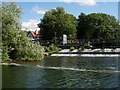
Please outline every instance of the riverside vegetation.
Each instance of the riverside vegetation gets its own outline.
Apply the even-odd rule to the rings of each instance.
[[[94,39],[98,39],[107,41],[108,39],[115,40],[119,40],[120,38],[120,29],[119,31],[120,26],[119,23],[115,17],[102,13],[94,13],[86,15],[87,14],[81,13],[78,17],[78,19],[76,19],[76,17],[71,14],[65,12],[64,8],[60,7],[57,7],[57,8],[47,11],[41,20],[41,23],[38,24],[38,26],[41,30],[42,36],[42,40],[52,40],[54,39],[60,42],[62,41],[62,35],[65,34],[67,35],[69,40],[72,40],[76,38],[79,39],[89,39],[87,40]],[[2,11],[1,15],[2,19],[2,61],[5,62],[5,61],[20,60],[28,61],[41,60],[44,56],[45,52],[48,52],[46,53],[51,54],[60,50],[62,49],[60,48],[59,48],[53,44],[52,44],[48,47],[35,44],[30,41],[27,36],[26,33],[21,30],[21,25],[19,21],[22,10],[21,9],[17,7],[15,3],[2,3]],[[79,51],[84,50],[85,47],[84,46],[80,46]],[[73,44],[73,47],[70,48],[71,51],[75,49]],[[120,44],[117,43],[118,47]]]
[[[48,46],[43,46],[45,50],[46,53],[51,54],[59,51],[60,50],[62,49],[53,44],[52,44],[50,45],[47,47]]]

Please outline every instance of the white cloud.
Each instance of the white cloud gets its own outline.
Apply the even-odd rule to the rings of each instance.
[[[85,0],[79,3],[81,5],[93,6],[96,5],[96,1],[94,0]]]
[[[38,28],[37,24],[41,23],[40,22],[39,20],[34,20],[32,19],[26,22],[23,22],[22,25],[22,30],[33,31],[37,30]]]
[[[59,0],[60,2],[64,2],[68,3],[75,2],[80,4],[81,5],[93,6],[96,5],[96,1],[94,0]]]
[[[36,6],[33,7],[31,12],[33,12],[37,14],[45,14],[47,10],[42,10],[44,9],[38,8],[40,7],[36,5]]]
[[[73,2],[75,0],[59,0],[60,2],[64,2],[69,3]]]

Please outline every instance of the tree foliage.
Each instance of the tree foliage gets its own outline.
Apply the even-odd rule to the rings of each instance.
[[[21,26],[19,21],[21,12],[21,9],[16,6],[15,3],[3,3],[2,8],[2,49],[3,51],[2,56],[2,60],[4,61],[12,59],[13,60],[39,60],[43,58],[43,54],[44,50],[41,46],[36,45],[29,41],[29,39],[25,36],[27,36],[26,33],[21,30]]]
[[[51,40],[56,36],[59,40],[62,39],[62,35],[64,34],[68,35],[68,39],[73,39],[75,37],[76,29],[76,19],[73,15],[66,13],[65,14],[64,8],[60,7],[55,8],[57,9],[53,9],[51,10],[46,12],[43,18],[42,20],[41,18],[41,23],[37,25],[40,27],[42,34],[42,38],[45,40]]]
[[[119,24],[115,17],[113,16],[111,16],[107,14],[101,13],[96,13],[98,14],[94,13],[86,15],[83,13],[82,12],[79,16],[78,20],[77,31],[77,38],[82,39],[102,39],[106,40],[111,39],[118,39],[116,38],[120,37],[119,30]]]

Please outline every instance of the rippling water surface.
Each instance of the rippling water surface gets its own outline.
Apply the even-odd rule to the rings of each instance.
[[[120,86],[119,81],[120,76],[118,75],[120,74],[119,67],[120,61],[120,57],[95,57],[87,58],[89,57],[46,57],[45,59],[39,62],[36,62],[18,63],[22,65],[20,66],[7,66],[3,65],[2,67],[3,75],[3,88],[115,88]]]

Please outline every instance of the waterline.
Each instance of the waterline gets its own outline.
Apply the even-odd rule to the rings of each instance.
[[[6,65],[13,66],[27,66],[29,65],[25,65],[14,63],[0,63],[0,65],[4,65],[8,66]]]

